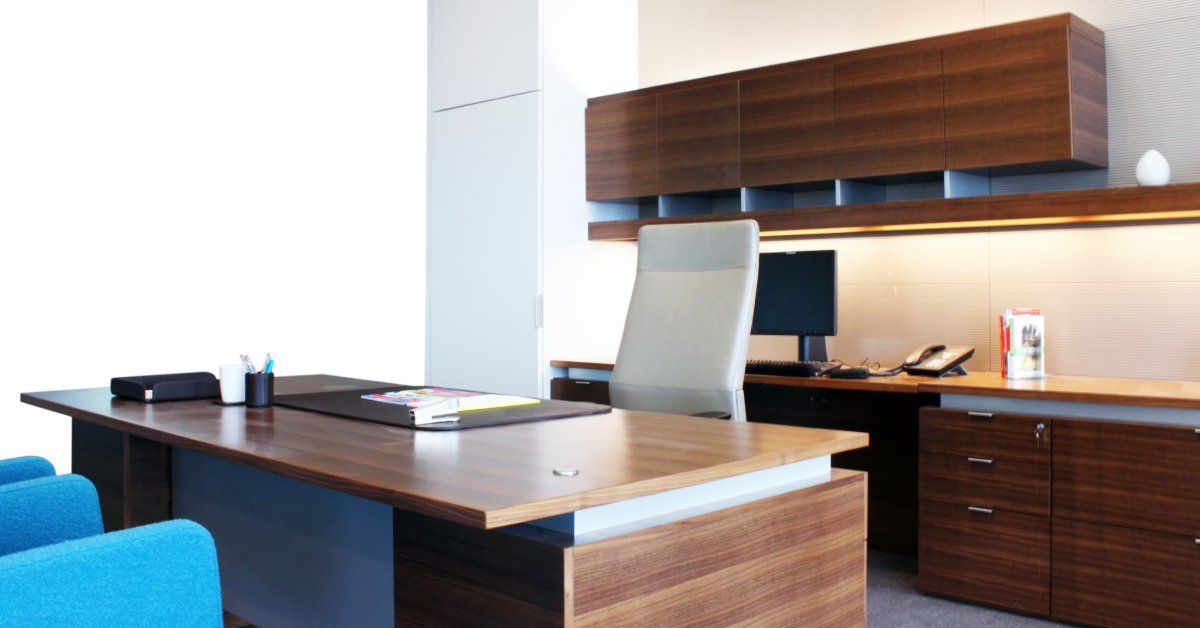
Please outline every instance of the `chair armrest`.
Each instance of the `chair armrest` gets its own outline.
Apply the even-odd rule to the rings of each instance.
[[[56,472],[52,464],[44,458],[31,456],[0,460],[0,485],[4,485],[29,480],[54,476]]]
[[[725,411],[707,411],[691,414],[690,416],[702,418],[729,419],[732,419],[732,413]]]
[[[77,475],[63,475],[32,480],[0,486],[0,557],[17,552],[65,541],[103,534],[103,527],[96,490],[89,480]]]
[[[0,557],[0,626],[190,626],[221,628],[223,621],[216,552],[211,535],[196,522],[176,520],[48,546]]]

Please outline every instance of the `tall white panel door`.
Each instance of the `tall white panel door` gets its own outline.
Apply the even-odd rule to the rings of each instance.
[[[541,280],[541,165],[540,92],[489,101],[431,114],[428,206],[427,361],[428,384],[532,396],[540,395],[541,343],[538,298]]]
[[[429,103],[432,112],[541,89],[541,0],[428,0],[429,36]]]

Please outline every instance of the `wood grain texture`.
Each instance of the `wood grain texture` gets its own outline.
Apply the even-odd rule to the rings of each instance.
[[[1070,80],[1073,156],[1075,160],[1098,167],[1109,166],[1106,49],[1104,35],[1099,29],[1072,15],[1070,19]]]
[[[741,184],[747,187],[809,182],[835,179],[836,155],[834,107],[834,77],[832,65],[823,65],[773,76],[742,81],[740,89]]]
[[[215,406],[209,399],[149,405],[115,398],[104,388],[22,394],[21,401],[136,437],[229,460],[384,503],[484,528],[509,525],[867,446],[867,435],[617,410],[603,415],[435,434],[279,407],[262,409]],[[277,394],[312,392],[401,385],[329,376],[295,376],[276,379]],[[567,478],[552,475],[557,467],[581,468],[579,476]]]
[[[97,488],[105,531],[115,531],[171,519],[171,456],[170,447],[156,442],[90,423],[76,418],[72,422],[72,471],[89,479]]]
[[[857,205],[849,212],[845,207],[829,206],[755,211],[753,217],[759,224],[762,239],[793,238],[809,235],[836,236],[886,230],[890,232],[975,229],[991,226],[1088,223],[1095,222],[1194,220],[1200,210],[1200,184],[1186,183],[1159,187],[1122,187],[1030,193],[967,198],[896,201]],[[596,222],[589,223],[589,240],[636,240],[638,228],[648,224],[672,224],[744,219],[744,214],[714,214],[691,216]]]
[[[920,447],[922,451],[993,459],[997,460],[1048,465],[1050,461],[1053,425],[1049,417],[1034,415],[991,413],[971,413],[967,411],[936,408],[923,408],[920,413]],[[1038,424],[1044,426],[1040,440],[1036,438]]]
[[[833,462],[836,467],[866,471],[870,476],[868,489],[869,503],[868,536],[870,548],[915,556],[917,549],[917,502],[918,496],[917,417],[922,406],[937,404],[936,398],[919,395],[897,395],[878,392],[806,389],[784,386],[747,384],[744,390],[749,421],[808,427],[841,429],[869,433],[870,447],[834,455]]]
[[[964,505],[922,500],[920,508],[920,545],[917,586],[924,592],[1045,616],[1050,613],[1050,581],[1051,539],[1049,518],[996,510],[990,514],[972,512]]]
[[[1055,620],[1086,624],[1113,626],[1194,626],[1200,616],[1200,546],[1192,537],[1143,531],[1056,518],[1053,525],[1052,609]]]
[[[835,468],[829,481],[788,493],[591,542],[577,543],[572,537],[525,524],[489,532],[411,512],[395,511],[394,538],[397,625],[450,626],[468,625],[529,626],[774,624],[864,625],[866,572],[865,527],[865,475]]]
[[[1090,38],[1103,40],[1102,32],[1069,13],[1063,13],[1043,17],[915,40],[802,60],[781,63],[642,88],[635,90],[593,97],[588,100],[589,106],[596,103],[620,100],[739,80],[747,80],[800,70],[817,63],[828,63],[863,60],[894,54],[954,46],[973,41],[983,41],[1001,34],[1016,34],[1024,32],[1043,30],[1050,26],[1076,24],[1085,29]]]
[[[944,48],[946,163],[947,169],[972,169],[1074,160],[1069,27],[1057,24],[1044,30],[992,38],[985,45],[975,42]]]
[[[657,131],[657,105],[655,96],[594,104],[585,110],[585,125],[587,188],[587,200],[615,200],[657,195],[658,190]]]
[[[657,97],[658,155],[658,185],[660,194],[676,194],[720,190],[740,187],[739,152],[738,82],[731,82],[661,94]]]
[[[557,626],[568,625],[569,603],[566,593],[569,589],[569,538],[546,531],[540,538],[526,525],[519,531],[530,536],[502,530],[487,531],[421,514],[397,509],[393,517],[393,541],[396,626]]]
[[[921,451],[920,456],[920,475],[919,494],[921,499],[931,500],[1045,516],[1050,516],[1050,469],[1048,465],[1023,463],[985,458],[972,461],[968,456]]]
[[[1195,430],[1200,427],[1158,426],[1135,423],[1060,418],[1054,420],[1053,511],[1055,517],[1200,537],[1200,436]]]
[[[863,178],[943,170],[946,166],[943,99],[942,56],[940,49],[929,49],[837,64],[835,72],[837,178]]]
[[[865,626],[866,531],[865,474],[836,470],[832,480],[822,485],[573,548],[575,626],[642,625],[691,626],[761,624]]]
[[[1200,409],[1200,382],[1053,375],[1041,380],[1008,380],[998,373],[973,373],[965,377],[931,380],[921,386],[921,391],[943,394],[982,395],[1015,398],[1124,405]]]

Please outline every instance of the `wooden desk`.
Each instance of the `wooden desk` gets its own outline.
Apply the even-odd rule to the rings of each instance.
[[[1193,409],[1200,409],[1200,382],[1053,375],[1037,380],[1010,380],[995,372],[973,372],[965,376],[952,376],[941,378],[922,377],[905,374],[889,377],[849,380],[746,374],[744,383],[828,390],[853,390],[870,392],[951,394],[1122,405]],[[584,369],[605,371],[613,368],[612,361],[582,360],[551,360],[551,367]]]
[[[865,477],[860,473],[828,469],[826,456],[868,445],[866,434],[623,411],[610,414],[444,433],[422,432],[285,408],[220,407],[207,400],[148,405],[112,397],[104,388],[21,394],[23,402],[73,417],[74,470],[92,479],[100,493],[107,528],[115,529],[171,518],[178,491],[179,474],[202,463],[189,453],[186,466],[177,463],[181,453],[194,452],[394,507],[395,623],[458,623],[480,613],[527,624],[602,623],[686,618],[708,623],[789,618],[822,623],[865,622]],[[826,460],[824,475],[765,498],[626,527],[626,533],[594,534],[587,539],[524,523],[564,514],[578,518],[595,507],[662,494],[700,484],[760,477],[776,468]],[[328,376],[279,377],[278,394],[385,386],[390,384]],[[222,539],[234,530],[215,530],[224,578],[239,557],[222,549]],[[268,623],[280,616],[262,617],[238,608],[228,608],[249,621]],[[554,475],[555,468],[579,468],[574,478]],[[815,526],[816,517],[828,517],[842,524]],[[757,583],[764,569],[772,578]]]

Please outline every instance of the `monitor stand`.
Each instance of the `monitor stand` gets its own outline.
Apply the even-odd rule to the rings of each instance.
[[[799,361],[817,361],[824,362],[828,361],[828,357],[825,336],[798,336]]]

